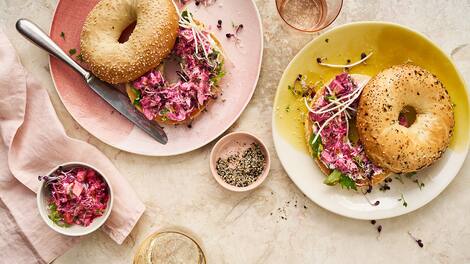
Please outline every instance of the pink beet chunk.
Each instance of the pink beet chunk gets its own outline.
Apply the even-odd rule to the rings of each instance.
[[[77,197],[80,196],[81,193],[83,189],[83,184],[77,181],[75,181],[72,189],[72,193],[76,195]]]

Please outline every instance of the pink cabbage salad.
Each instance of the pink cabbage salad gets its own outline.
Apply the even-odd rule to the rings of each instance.
[[[210,33],[196,26],[182,26],[182,21],[188,24],[189,21],[193,21],[190,12],[184,11],[181,16],[178,36],[172,54],[180,61],[181,71],[178,71],[179,79],[176,83],[171,84],[167,82],[161,72],[156,69],[150,71],[133,82],[133,91],[137,97],[133,104],[141,106],[144,114],[147,119],[152,120],[159,116],[163,121],[168,120],[180,122],[189,118],[192,113],[196,111],[201,107],[211,98],[216,99],[217,95],[217,87],[221,79],[224,75],[223,68],[223,60],[219,50],[215,46],[214,41],[209,41],[211,38]]]
[[[59,168],[49,176],[38,176],[39,180],[44,180],[50,192],[50,196],[48,202],[49,213],[48,217],[56,224],[63,227],[67,227],[73,224],[87,226],[91,224],[94,219],[103,215],[107,207],[108,202],[110,198],[109,194],[109,190],[106,183],[103,179],[95,170],[84,167],[76,167],[69,169]]]
[[[336,76],[334,80],[324,89],[321,97],[313,105],[309,112],[309,118],[314,124],[314,132],[310,139],[310,144],[314,152],[329,169],[334,170],[332,174],[325,181],[326,184],[333,185],[339,182],[344,187],[356,189],[354,182],[360,179],[370,178],[371,176],[382,173],[382,169],[373,164],[366,155],[362,145],[360,142],[353,144],[349,139],[349,125],[348,121],[355,116],[358,105],[360,89],[348,73],[343,73]],[[315,136],[322,127],[319,136]],[[346,175],[349,179],[345,178]]]

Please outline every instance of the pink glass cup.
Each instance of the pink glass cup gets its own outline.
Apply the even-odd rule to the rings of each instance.
[[[288,25],[297,30],[304,32],[310,32],[310,33],[319,31],[330,25],[338,16],[342,7],[343,0],[276,0],[277,9],[281,17]]]

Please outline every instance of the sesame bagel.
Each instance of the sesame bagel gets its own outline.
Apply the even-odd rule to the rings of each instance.
[[[163,59],[169,55],[174,45],[178,30],[178,15],[174,3],[170,0],[101,0],[88,15],[82,29],[80,43],[82,58],[88,65],[90,69],[98,78],[112,84],[123,83],[133,80],[142,75],[149,70],[159,65]],[[133,22],[137,23],[127,42],[122,43],[118,41],[122,32]]]
[[[436,76],[421,67],[409,64],[404,64],[391,67],[379,73],[366,85],[360,98],[357,116],[357,124],[359,136],[364,146],[367,155],[377,165],[396,173],[404,173],[416,171],[430,165],[437,160],[448,147],[454,125],[453,107],[449,96],[443,84]],[[408,127],[400,125],[398,119],[404,107],[413,107],[416,112],[416,121]]]
[[[312,148],[308,146],[309,144],[310,138],[313,132],[313,122],[307,114],[304,120],[305,139],[310,153],[314,159],[321,172],[326,176],[330,175],[332,172],[321,160],[319,157],[314,155]],[[390,171],[384,170],[383,172],[372,176],[361,179],[356,180],[356,185],[359,187],[375,186],[384,181],[390,175]],[[317,91],[314,97],[310,102],[310,106],[313,107],[318,100],[323,96],[326,88],[324,85],[320,90]],[[357,84],[363,81],[367,81],[370,77],[366,75],[356,74],[351,74],[351,76]]]

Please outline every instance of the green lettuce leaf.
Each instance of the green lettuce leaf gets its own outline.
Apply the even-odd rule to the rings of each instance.
[[[136,97],[133,102],[134,105],[140,105],[141,95],[141,94],[140,90],[138,90],[133,87],[131,89],[134,94]]]
[[[343,174],[339,171],[337,170],[333,170],[335,171],[331,172],[329,176],[325,178],[324,183],[325,184],[331,186],[337,185],[340,180],[342,175]]]
[[[355,182],[349,177],[343,174],[338,170],[334,170],[324,181],[325,184],[331,186],[338,184],[343,188],[357,190],[357,187]]]
[[[314,140],[316,135],[313,133],[312,133],[309,140],[309,146],[311,147],[314,159],[320,156],[321,152],[323,149],[322,141],[320,136],[319,135],[317,139],[314,143],[313,140]]]
[[[340,184],[342,188],[357,190],[356,184],[351,178],[347,176],[342,174],[340,178],[339,183]]]

